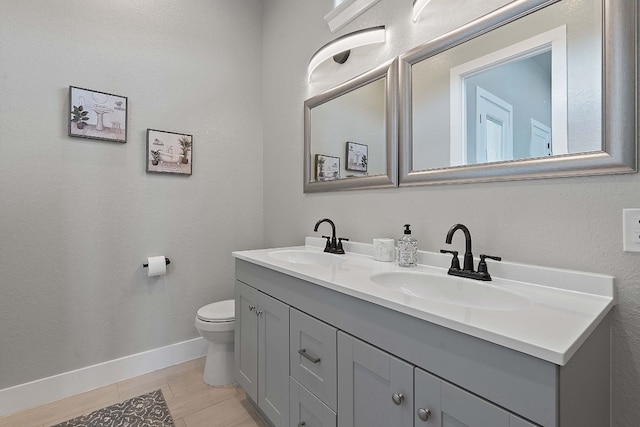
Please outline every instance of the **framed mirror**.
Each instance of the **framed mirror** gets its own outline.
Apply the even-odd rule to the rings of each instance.
[[[637,1],[597,0],[516,0],[490,14],[408,52],[400,57],[399,74],[402,97],[400,105],[400,185],[480,182],[636,172],[636,29]]]
[[[366,188],[397,187],[398,183],[398,126],[397,95],[398,91],[397,60],[385,64],[326,92],[308,99],[304,104],[304,193],[359,189]]]

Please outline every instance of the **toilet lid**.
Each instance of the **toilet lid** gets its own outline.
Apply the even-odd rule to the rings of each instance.
[[[218,322],[229,321],[233,321],[235,318],[235,300],[226,300],[209,304],[201,308],[197,312],[197,316],[204,321]]]

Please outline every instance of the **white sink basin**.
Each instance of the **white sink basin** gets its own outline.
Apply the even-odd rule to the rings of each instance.
[[[328,253],[302,250],[279,250],[275,251],[269,252],[269,256],[275,259],[295,264],[314,265],[321,265],[325,266],[336,265],[346,261],[346,258],[342,256]]]
[[[377,284],[415,298],[426,299],[471,308],[498,311],[510,311],[522,309],[530,305],[532,301],[525,295],[484,282],[451,276],[440,276],[426,273],[414,272],[389,272],[372,275],[370,279]]]

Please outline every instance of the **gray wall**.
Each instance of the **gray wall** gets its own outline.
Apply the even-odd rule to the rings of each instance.
[[[303,244],[303,236],[313,235],[313,225],[319,218],[329,217],[336,221],[338,234],[356,241],[370,241],[375,237],[400,237],[403,223],[411,223],[421,249],[435,251],[445,247],[445,233],[453,223],[462,222],[470,227],[474,241],[474,252],[501,255],[508,261],[610,274],[617,278],[619,305],[613,310],[613,403],[614,425],[621,427],[637,425],[640,419],[640,329],[640,255],[622,252],[621,209],[640,206],[640,178],[639,174],[617,176],[525,181],[476,185],[459,185],[309,194],[302,193],[303,125],[303,102],[307,98],[356,76],[423,42],[454,28],[502,4],[507,1],[433,0],[425,11],[426,15],[416,25],[411,22],[411,0],[384,0],[334,35],[322,19],[332,6],[332,0],[265,0],[264,28],[264,111],[264,231],[266,247]],[[318,48],[336,36],[362,28],[383,24],[388,25],[388,41],[365,56],[353,52],[352,57],[332,74],[317,74],[310,85],[306,80],[306,68],[310,57]],[[457,237],[453,245],[462,251],[462,243]]]
[[[262,196],[261,27],[262,6],[259,0],[191,0],[187,3],[167,0],[104,2],[68,0],[2,0],[0,21],[0,384],[2,388],[197,337],[193,322],[196,310],[206,303],[233,297],[234,266],[230,251],[262,246]],[[128,143],[122,144],[67,137],[68,85],[84,87],[129,97]],[[146,128],[188,133],[194,136],[192,177],[145,174]],[[141,265],[147,256],[165,254],[173,260],[165,277],[148,279]]]

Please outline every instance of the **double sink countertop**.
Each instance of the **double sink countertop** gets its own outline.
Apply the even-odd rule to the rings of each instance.
[[[322,238],[306,237],[304,246],[241,251],[233,252],[233,257],[357,298],[551,362],[557,365],[565,365],[581,345],[616,303],[614,280],[611,276],[504,262],[487,261],[493,281],[487,282],[449,276],[447,272],[451,259],[450,255],[419,251],[418,266],[414,268],[400,268],[396,262],[382,262],[372,259],[372,244],[344,242],[345,255],[330,255],[323,252],[325,242]]]

